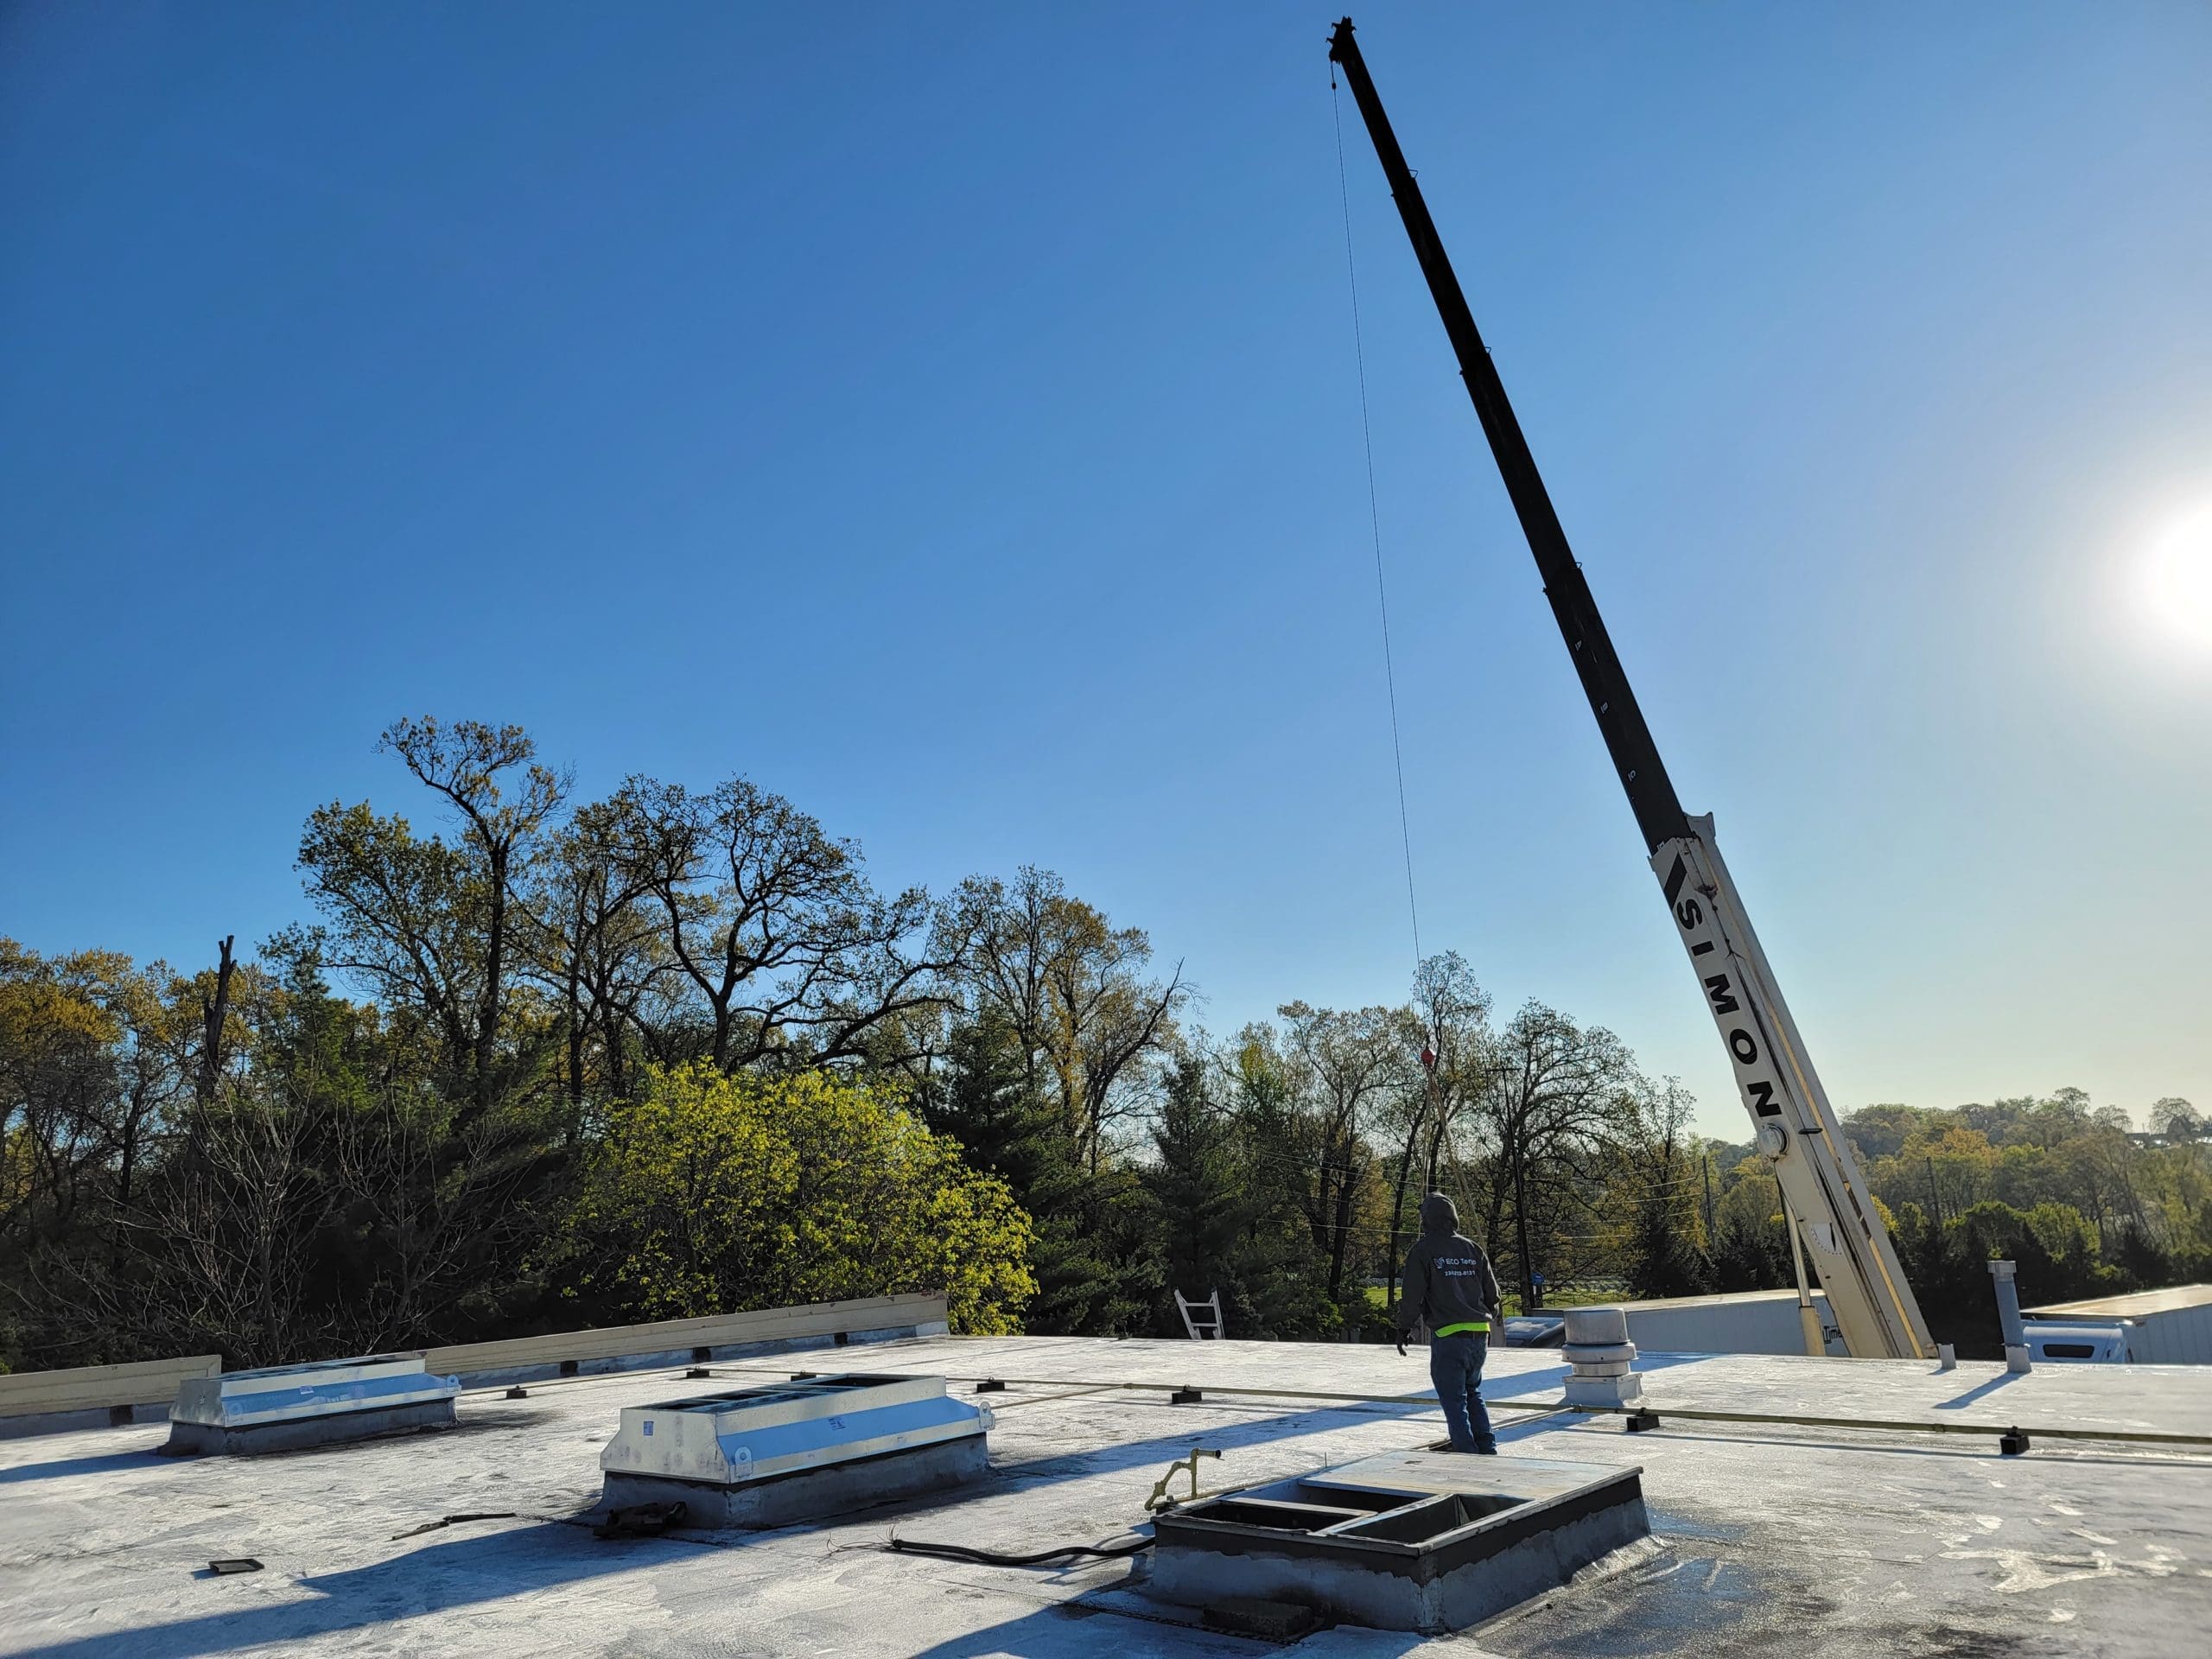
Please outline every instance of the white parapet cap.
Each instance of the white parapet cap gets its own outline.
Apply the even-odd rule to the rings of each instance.
[[[458,1376],[431,1374],[419,1353],[371,1356],[235,1372],[183,1381],[170,1414],[173,1421],[225,1427],[242,1427],[349,1413],[378,1410],[455,1398],[461,1388]]]
[[[948,1397],[942,1376],[906,1376],[850,1375],[813,1378],[622,1408],[620,1428],[601,1453],[601,1471],[730,1485],[984,1433],[994,1421],[987,1409]]]

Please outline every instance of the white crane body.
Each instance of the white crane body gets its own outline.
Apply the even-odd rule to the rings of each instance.
[[[1688,835],[1661,843],[1650,862],[1732,1062],[1738,1091],[1754,1123],[1758,1148],[1769,1160],[1847,1345],[1853,1356],[1933,1357],[1933,1342],[1871,1192],[1866,1188],[1714,841],[1712,816],[1687,817]]]

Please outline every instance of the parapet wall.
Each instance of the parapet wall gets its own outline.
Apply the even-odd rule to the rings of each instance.
[[[562,1373],[609,1370],[725,1356],[725,1351],[815,1344],[825,1338],[863,1341],[947,1334],[947,1307],[943,1296],[909,1294],[860,1299],[434,1348],[422,1351],[429,1370],[480,1384]],[[0,1438],[92,1426],[102,1421],[162,1421],[183,1382],[220,1375],[220,1357],[203,1356],[0,1376]]]

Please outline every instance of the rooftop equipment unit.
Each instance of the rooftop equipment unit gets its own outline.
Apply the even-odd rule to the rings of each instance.
[[[2139,1364],[2212,1364],[2212,1285],[2195,1284],[2026,1309],[2027,1319],[2044,1323],[2126,1327],[2130,1362]]]
[[[1478,1459],[1423,1452],[1379,1455],[1306,1476],[1188,1503],[1157,1516],[1149,1592],[1170,1601],[1200,1606],[1246,1599],[1303,1605],[1326,1617],[1379,1628],[1438,1634],[1465,1628],[1566,1583],[1580,1567],[1649,1535],[1638,1468],[1511,1458]]]
[[[420,1354],[372,1356],[235,1372],[183,1381],[171,1410],[171,1434],[163,1450],[177,1456],[212,1453],[256,1454],[346,1442],[393,1433],[454,1425],[459,1377],[431,1374]]]
[[[988,1468],[987,1432],[995,1421],[988,1409],[948,1397],[944,1377],[846,1375],[694,1396],[621,1411],[620,1427],[602,1452],[603,1502],[610,1510],[677,1501],[685,1503],[685,1524],[719,1527],[774,1527],[950,1486],[981,1476]]]
[[[2031,1361],[2066,1363],[2127,1363],[2132,1358],[2128,1322],[2116,1321],[2103,1324],[2039,1320],[2031,1318],[2024,1320],[2024,1340]]]

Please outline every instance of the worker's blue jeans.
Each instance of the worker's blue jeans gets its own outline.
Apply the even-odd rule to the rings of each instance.
[[[1432,1380],[1446,1419],[1452,1450],[1462,1452],[1488,1452],[1495,1450],[1495,1434],[1479,1390],[1488,1346],[1486,1334],[1469,1334],[1431,1338],[1429,1351]]]

